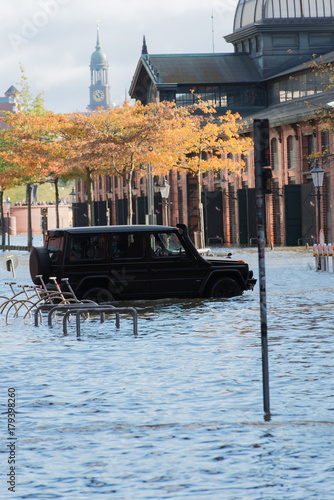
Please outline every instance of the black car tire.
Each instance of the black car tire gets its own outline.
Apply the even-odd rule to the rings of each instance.
[[[225,277],[221,279],[215,283],[211,291],[211,296],[215,298],[229,298],[242,295],[242,290],[239,284],[232,278]]]
[[[115,299],[111,292],[105,288],[100,288],[96,287],[88,290],[84,293],[83,298],[84,299],[93,301],[99,304],[113,302]]]
[[[51,274],[51,264],[49,254],[45,247],[32,247],[30,255],[29,264],[30,273],[33,283],[37,285],[41,285],[40,280],[35,276],[42,275],[44,282],[47,283]]]

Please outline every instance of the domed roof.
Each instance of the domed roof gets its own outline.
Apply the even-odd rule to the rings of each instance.
[[[99,40],[99,27],[97,30],[97,40],[96,49],[94,53],[92,54],[91,59],[90,66],[93,67],[102,67],[100,66],[108,67],[108,61],[106,56],[104,52],[102,51]]]
[[[306,20],[312,18],[328,18],[334,16],[334,0],[239,0],[234,19],[234,31],[257,22],[262,22],[266,20],[283,19],[302,19]]]
[[[92,54],[91,59],[91,66],[108,66],[108,63],[107,58],[104,52],[99,48]]]

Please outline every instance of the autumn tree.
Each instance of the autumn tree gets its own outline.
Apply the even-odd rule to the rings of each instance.
[[[169,102],[153,103],[146,105],[137,102],[133,107],[127,103],[121,108],[116,108],[112,114],[112,132],[109,137],[113,148],[111,156],[112,160],[108,173],[117,175],[123,178],[127,188],[128,215],[127,220],[128,224],[132,224],[132,186],[133,176],[136,171],[139,176],[147,175],[149,169],[149,175],[158,175],[163,174],[175,167],[180,157],[180,153],[177,139],[182,117],[182,111],[176,107],[174,103]]]
[[[20,71],[21,77],[20,82],[16,85],[18,85],[18,93],[21,101],[20,106],[20,111],[24,114],[30,114],[36,116],[43,116],[46,112],[44,94],[44,92],[37,93],[36,96],[32,94],[29,82],[22,64],[19,64]]]
[[[179,151],[173,138],[179,125],[180,112],[173,103],[161,103],[149,104],[145,106],[138,102],[132,106],[126,101],[123,106],[95,112],[86,115],[76,114],[69,117],[70,126],[61,134],[69,141],[63,146],[74,152],[68,160],[68,165],[73,175],[85,178],[87,185],[88,202],[92,207],[92,179],[98,175],[116,175],[123,179],[127,189],[128,215],[127,219],[128,223],[132,223],[132,184],[134,171],[141,175],[146,175],[147,165],[150,165],[152,174],[161,173],[167,171],[176,165],[179,155]]]
[[[92,190],[94,177],[98,175],[103,175],[106,171],[104,163],[104,158],[102,154],[101,145],[102,140],[101,131],[98,126],[97,120],[99,113],[95,113],[91,112],[86,114],[80,113],[76,113],[59,116],[59,134],[61,138],[59,145],[65,168],[67,178],[71,178],[76,179],[80,178],[85,180],[87,186],[88,208],[89,206],[88,219],[88,224],[91,225],[94,220],[93,188]]]
[[[241,174],[245,164],[241,155],[247,155],[252,145],[251,139],[241,135],[242,129],[241,116],[237,113],[233,114],[229,111],[224,115],[216,117],[216,108],[201,100],[198,95],[198,101],[189,111],[189,115],[183,123],[182,135],[180,137],[183,144],[183,151],[182,160],[179,164],[179,168],[197,177],[198,232],[200,248],[204,248],[204,219],[201,199],[202,189],[202,174],[210,170],[217,171],[226,171]]]
[[[65,168],[62,160],[63,154],[60,145],[60,138],[59,133],[60,129],[58,116],[52,113],[45,113],[41,115],[35,115],[28,113],[18,113],[14,114],[8,114],[6,118],[7,129],[5,133],[6,137],[11,140],[11,147],[3,150],[0,154],[5,161],[13,166],[7,170],[7,177],[12,180],[12,184],[19,184],[28,183],[27,195],[29,199],[30,183],[52,181],[55,185],[57,225],[59,227],[59,217],[58,202],[59,198],[58,185],[58,181],[61,176],[65,174]],[[12,168],[15,164],[18,168]]]
[[[4,192],[15,184],[13,177],[13,172],[17,167],[17,165],[14,165],[4,159],[6,158],[1,157],[1,152],[10,150],[12,146],[12,141],[6,137],[4,133],[0,133],[0,203],[1,225],[2,245],[5,245],[5,220],[3,208],[4,196]]]
[[[1,131],[2,137],[0,148],[0,156],[2,164],[2,170],[5,174],[7,188],[11,187],[18,184],[27,183],[28,225],[28,248],[31,248],[32,244],[31,204],[31,184],[36,175],[35,169],[32,169],[30,164],[24,164],[22,155],[17,154],[19,147],[19,140],[20,133],[16,134],[17,130],[16,128],[17,122],[11,118],[18,116],[28,118],[31,116],[35,117],[44,115],[46,112],[44,105],[43,93],[39,93],[35,96],[32,96],[29,84],[22,65],[20,65],[21,79],[18,85],[18,93],[20,97],[20,104],[18,112],[13,114],[9,113],[5,113],[2,119],[5,123],[5,130]]]

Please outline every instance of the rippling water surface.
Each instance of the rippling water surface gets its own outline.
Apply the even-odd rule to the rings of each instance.
[[[116,330],[114,320],[108,317],[105,323],[92,318],[82,323],[80,339],[76,337],[75,324],[71,322],[68,336],[63,336],[61,323],[55,323],[52,329],[44,324],[35,329],[32,320],[11,319],[9,327],[0,317],[2,434],[0,498],[45,499],[139,499],[282,500],[332,500],[334,496],[334,463],[333,458],[334,424],[333,342],[334,324],[333,290],[334,273],[315,273],[311,249],[275,249],[266,253],[268,314],[271,421],[264,420],[262,392],[261,346],[258,287],[240,297],[227,300],[168,300],[137,303],[139,334],[133,337],[131,318],[121,317],[121,328]],[[17,419],[15,432],[17,437],[16,452],[17,477],[16,494],[7,490],[8,457],[7,440],[7,391],[10,386],[16,389]],[[19,260],[16,282],[30,283],[27,254],[18,252]],[[258,275],[257,249],[233,251],[235,257],[244,258]],[[6,290],[5,282],[11,278],[0,265],[0,293]]]

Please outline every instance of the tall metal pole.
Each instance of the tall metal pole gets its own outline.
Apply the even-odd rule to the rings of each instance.
[[[147,167],[147,174],[148,194],[148,223],[150,224],[154,224],[154,203],[153,182],[153,178],[151,173],[152,169],[150,164],[148,164]]]
[[[262,357],[263,393],[263,397],[264,411],[266,415],[266,419],[270,419],[269,383],[268,343],[267,332],[267,312],[266,291],[265,268],[265,199],[263,185],[263,153],[264,143],[268,138],[263,138],[262,120],[254,120],[254,148],[255,170],[256,203],[257,215],[258,254],[259,268],[260,307],[261,331]]]
[[[317,189],[317,193],[318,215],[318,243],[320,243],[320,239],[321,221],[321,199],[320,188],[318,185]]]
[[[168,225],[168,200],[167,198],[163,198],[162,201],[164,208],[164,223],[167,227]]]
[[[8,243],[8,251],[10,248],[10,212],[11,211],[7,210],[7,227]]]
[[[2,246],[4,247],[6,242],[5,225],[5,218],[3,200],[3,191],[0,190],[0,204],[1,222],[1,230]]]

